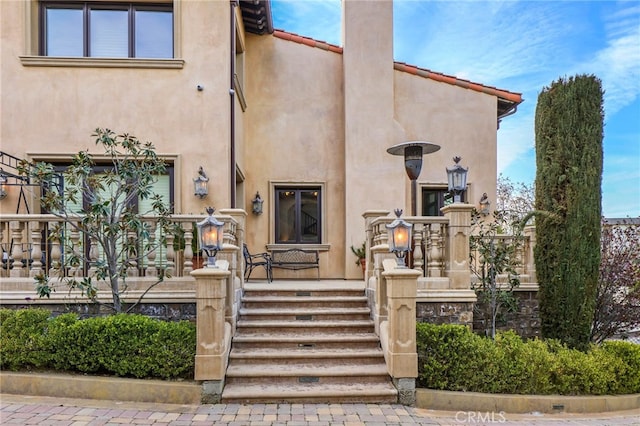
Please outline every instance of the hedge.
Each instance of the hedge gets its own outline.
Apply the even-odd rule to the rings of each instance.
[[[184,378],[192,380],[194,372],[196,337],[195,324],[186,321],[168,322],[152,319],[142,315],[126,314],[80,319],[74,314],[64,314],[53,318],[45,309],[29,309],[15,310],[1,309],[0,314],[0,368],[10,370],[51,370],[113,375],[124,377],[173,379]]]
[[[524,341],[512,331],[498,333],[495,340],[474,334],[467,327],[459,325],[439,325],[418,323],[417,328],[419,387],[443,390],[517,394],[604,395],[640,393],[640,345],[629,342],[617,341],[606,342],[599,346],[593,345],[585,352],[570,348],[556,340],[534,340]]]

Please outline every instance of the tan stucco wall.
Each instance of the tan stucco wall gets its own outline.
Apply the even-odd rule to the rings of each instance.
[[[461,165],[469,167],[467,199],[470,204],[477,204],[484,191],[494,203],[496,194],[497,140],[496,98],[489,95],[416,76],[397,70],[394,75],[395,87],[395,117],[407,140],[425,140],[441,146],[441,150],[423,157],[423,166],[418,182],[418,186],[441,185],[446,186],[447,182],[446,167],[453,165],[452,158],[457,155],[462,157]],[[407,207],[410,202],[410,187],[408,179],[404,179],[407,186]],[[403,160],[399,156],[396,161],[398,169],[403,167]],[[418,213],[420,210],[420,193],[418,189]]]
[[[251,71],[247,78],[247,93],[245,167],[247,198],[252,198],[258,190],[265,200],[263,216],[249,215],[247,219],[247,240],[252,251],[264,251],[266,244],[274,242],[273,183],[318,183],[324,185],[323,204],[323,243],[330,244],[330,250],[321,252],[321,274],[326,277],[342,277],[344,273],[344,162],[343,158],[344,140],[341,65],[341,55],[270,37],[249,36],[247,40],[249,47],[247,54],[247,69]],[[289,275],[300,276],[306,272],[301,271]],[[314,276],[315,271],[309,271],[310,276]],[[278,271],[282,276],[287,273]]]
[[[21,158],[47,158],[51,154],[71,154],[87,148],[96,153],[91,134],[96,127],[106,127],[118,132],[126,132],[154,143],[159,154],[176,154],[179,162],[176,177],[176,211],[182,213],[200,213],[207,204],[220,208],[229,206],[229,78],[229,2],[180,1],[180,14],[183,24],[177,40],[184,62],[183,69],[156,69],[55,66],[23,66],[19,57],[28,53],[24,42],[27,32],[28,1],[1,1],[0,6],[2,17],[2,86],[1,149]],[[194,197],[192,180],[201,164],[211,179],[210,196],[203,201]],[[201,93],[196,88],[198,84],[205,86]],[[15,203],[1,203],[3,209]]]
[[[262,251],[274,241],[273,185],[284,183],[310,183],[323,185],[323,236],[320,265],[322,278],[360,279],[362,274],[349,247],[364,241],[364,210],[404,208],[406,215],[410,210],[410,186],[401,157],[387,154],[387,147],[410,140],[425,140],[442,146],[439,152],[425,156],[419,185],[446,185],[446,168],[455,154],[463,157],[462,165],[470,167],[468,201],[476,203],[484,191],[495,201],[496,171],[496,97],[393,69],[391,2],[345,1],[344,5],[346,21],[343,54],[269,36],[246,35],[240,42],[245,51],[243,93],[248,108],[243,112],[236,97],[236,161],[244,182],[238,185],[237,207],[248,209],[245,237],[252,252]],[[116,68],[65,66],[25,66],[21,56],[29,54],[28,1],[1,1],[1,149],[18,157],[45,159],[73,154],[82,149],[94,149],[90,134],[98,126],[132,134],[156,144],[158,153],[176,159],[176,213],[202,213],[208,204],[220,209],[230,207],[229,2],[175,1],[176,18],[179,22],[175,48],[185,65],[180,69]],[[201,164],[211,179],[207,199],[194,198],[192,180]],[[250,214],[251,200],[258,190],[265,201],[263,215]],[[15,212],[15,192],[0,204],[1,212]],[[314,277],[315,271],[291,272],[290,277]]]

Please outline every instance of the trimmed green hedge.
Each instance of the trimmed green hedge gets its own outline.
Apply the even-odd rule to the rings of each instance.
[[[48,369],[95,374],[109,374],[125,377],[173,379],[181,378],[192,379],[194,372],[196,337],[195,325],[187,321],[171,322],[156,320],[141,315],[123,314],[79,320],[75,314],[64,314],[53,318],[45,309],[31,309],[15,310],[1,309],[0,314],[0,368],[9,370]]]
[[[472,333],[467,327],[458,325],[439,325],[419,323],[417,329],[419,368],[418,387],[455,391],[470,391],[487,393],[585,395],[623,394],[640,393],[640,346],[629,342],[613,341],[597,346],[593,345],[587,352],[571,349],[555,340],[544,341],[537,339],[524,341],[513,332],[498,333],[495,341]]]

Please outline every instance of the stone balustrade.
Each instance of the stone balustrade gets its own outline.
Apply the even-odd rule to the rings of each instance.
[[[43,273],[51,277],[92,275],[96,262],[100,260],[101,250],[96,241],[88,238],[70,224],[53,215],[43,214],[18,214],[16,215],[3,215],[0,219],[0,240],[2,251],[2,263],[0,267],[0,277],[25,278],[34,277]],[[150,230],[149,236],[145,239],[131,233],[122,237],[139,240],[140,254],[130,253],[127,277],[157,277],[162,270],[166,276],[177,277],[189,277],[189,273],[194,269],[195,254],[192,247],[195,223],[201,220],[205,216],[185,215],[174,215],[171,219],[184,233],[161,235],[156,226],[156,219],[150,216],[143,218]],[[243,218],[235,217],[230,209],[226,214],[216,215],[217,219],[225,223],[224,230],[224,253],[235,250],[241,245],[242,232]],[[84,262],[63,267],[65,256],[75,255]],[[163,237],[167,243],[159,245],[157,250],[144,252],[143,246],[147,243],[153,245]],[[83,216],[77,216],[77,222],[81,221]]]

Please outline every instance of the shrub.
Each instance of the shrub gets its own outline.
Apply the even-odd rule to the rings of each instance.
[[[626,342],[608,342],[601,346],[592,346],[585,352],[570,348],[556,340],[535,340],[524,341],[512,331],[497,333],[495,341],[473,334],[468,328],[458,325],[438,325],[419,323],[417,329],[419,370],[418,385],[427,388],[456,391],[471,391],[491,393],[585,395],[624,394],[640,392],[640,346]]]
[[[46,348],[44,334],[49,316],[47,311],[40,309],[28,309],[18,310],[0,309],[0,368],[11,370],[38,368],[46,366],[50,360],[49,353]]]
[[[607,341],[602,344],[602,350],[608,354],[617,356],[623,362],[623,369],[617,372],[618,379],[618,393],[625,394],[636,393],[640,393],[640,345],[629,342],[621,341]]]
[[[48,311],[34,309],[2,312],[2,351],[3,367],[17,369],[35,367],[95,374],[112,374],[125,377],[174,379],[175,378],[193,378],[195,357],[196,335],[195,325],[186,321],[176,322],[165,322],[140,315],[122,314],[80,320],[75,314],[64,314],[48,320]],[[23,346],[25,341],[37,342],[39,350],[48,355],[39,358],[37,363],[24,357],[19,350],[4,350]],[[16,321],[28,313],[39,321],[32,320],[35,326],[27,327],[24,321]],[[21,337],[13,339],[13,334]]]

